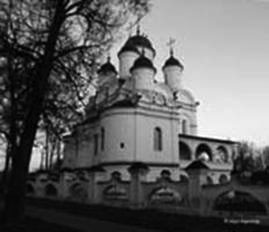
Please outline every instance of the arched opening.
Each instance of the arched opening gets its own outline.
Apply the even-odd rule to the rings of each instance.
[[[77,183],[71,186],[69,191],[70,193],[71,198],[75,200],[78,200],[83,201],[87,199],[87,192],[83,186],[81,184]]]
[[[58,193],[57,189],[54,185],[50,184],[48,184],[45,188],[45,195],[50,197],[54,197],[58,195]]]
[[[26,194],[34,195],[33,194],[35,193],[33,185],[28,183],[26,186]]]
[[[162,149],[162,132],[160,128],[158,127],[157,126],[154,130],[154,150],[157,151],[161,151]]]
[[[179,154],[180,160],[191,160],[191,151],[188,145],[183,142],[180,141],[179,144]]]
[[[227,163],[229,161],[229,157],[227,149],[223,146],[218,146],[216,150],[217,150],[217,155],[216,155],[218,160],[221,162]]]
[[[253,196],[247,192],[235,191],[231,190],[233,191],[229,191],[222,194],[217,197],[214,203],[214,210],[223,211],[227,211],[231,213],[238,212],[245,213],[243,214],[250,213],[255,213],[257,216],[258,214],[263,215],[267,213],[265,205]]]
[[[219,182],[220,184],[224,184],[228,183],[228,178],[225,174],[221,174],[219,178]]]
[[[200,144],[197,148],[195,154],[196,159],[200,159],[204,161],[212,161],[213,159],[212,152],[210,148],[207,144]]]

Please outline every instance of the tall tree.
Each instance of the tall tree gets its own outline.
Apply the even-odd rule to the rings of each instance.
[[[265,166],[268,167],[269,167],[269,146],[265,146],[262,151],[262,154]]]
[[[85,104],[93,78],[93,74],[98,64],[95,60],[110,46],[122,25],[130,18],[135,20],[149,10],[148,0],[22,0],[18,1],[10,0],[1,0],[0,5],[0,59],[1,69],[4,70],[1,80],[4,84],[4,88],[1,99],[5,99],[5,109],[0,112],[0,125],[3,125],[2,131],[7,134],[9,145],[8,153],[12,159],[12,167],[5,204],[5,220],[7,224],[19,225],[23,218],[25,186],[32,148],[38,127],[43,123],[50,124],[58,133],[66,128],[66,122],[78,121],[82,115],[81,107]]]
[[[244,141],[240,143],[238,147],[238,155],[234,160],[234,166],[235,170],[239,172],[252,171],[254,167],[254,161],[253,157],[254,147],[252,143],[246,142]]]

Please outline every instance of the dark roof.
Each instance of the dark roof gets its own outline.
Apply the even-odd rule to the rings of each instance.
[[[126,51],[130,51],[139,52],[137,49],[137,47],[141,47],[150,49],[154,54],[155,56],[155,50],[152,45],[152,44],[149,39],[146,36],[138,34],[133,36],[132,36],[128,39],[123,47],[118,54],[119,56],[122,52]]]
[[[130,71],[132,71],[137,68],[148,68],[152,69],[156,74],[156,69],[153,65],[150,59],[149,59],[143,55],[142,55],[137,59],[135,60],[134,64],[131,68]]]
[[[153,48],[153,47],[150,41],[146,36],[140,35],[136,35],[131,37],[127,40],[126,45],[129,46],[127,45],[134,46],[139,46],[143,47],[148,48],[155,51]]]
[[[180,134],[178,135],[179,139],[182,138],[192,139],[195,140],[208,141],[217,142],[229,144],[237,144],[239,143],[235,141],[215,138],[205,137],[198,136],[186,134]]]
[[[196,160],[194,161],[185,168],[186,171],[193,170],[198,170],[205,169],[209,170],[209,167],[202,161],[200,160]]]
[[[117,74],[117,72],[115,66],[112,64],[111,63],[109,58],[106,63],[102,65],[98,71],[98,73],[107,73],[112,72],[116,74]]]
[[[180,61],[172,56],[170,56],[165,62],[164,66],[162,67],[164,68],[168,66],[177,66],[181,68],[183,71],[184,69],[183,63],[182,65],[180,62]]]

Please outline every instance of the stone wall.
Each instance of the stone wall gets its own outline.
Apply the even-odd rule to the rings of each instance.
[[[128,172],[130,176],[129,181],[123,180],[119,172],[115,172],[111,174],[110,179],[104,181],[102,177],[104,174],[101,170],[75,171],[63,172],[57,177],[44,173],[36,175],[34,180],[28,181],[27,188],[27,192],[29,196],[44,198],[56,198],[60,200],[65,200],[83,202],[86,204],[101,204],[119,207],[128,207],[136,209],[147,208],[154,208],[165,211],[187,214],[196,214],[206,216],[227,216],[232,214],[239,215],[254,215],[258,217],[269,219],[269,186],[261,185],[243,185],[233,177],[230,182],[223,184],[210,184],[205,185],[203,180],[209,170],[192,170],[188,171],[189,179],[182,181],[173,180],[169,171],[163,171],[159,177],[154,181],[150,182],[146,181],[149,169],[140,164],[129,167]]]

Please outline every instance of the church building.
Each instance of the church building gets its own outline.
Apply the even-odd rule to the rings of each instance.
[[[130,36],[118,52],[119,65],[118,69],[111,63],[110,58],[101,66],[98,72],[97,89],[95,95],[91,97],[85,111],[85,120],[79,124],[71,134],[65,137],[64,162],[62,167],[76,169],[100,167],[105,170],[103,180],[109,179],[112,173],[116,172],[120,173],[123,180],[129,180],[128,168],[136,162],[147,166],[149,171],[146,177],[146,182],[153,182],[164,171],[168,172],[172,179],[176,181],[188,178],[185,168],[193,161],[199,159],[203,160],[209,168],[208,176],[205,181],[212,184],[224,183],[229,181],[232,168],[232,158],[236,151],[236,142],[201,136],[197,134],[197,117],[198,103],[191,92],[183,86],[184,78],[184,66],[171,49],[169,55],[164,62],[162,69],[164,82],[157,81],[155,77],[157,70],[154,64],[156,52],[150,40],[138,31],[135,36]]]

